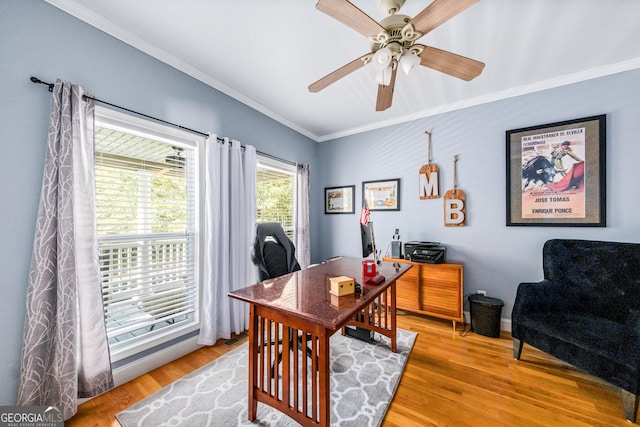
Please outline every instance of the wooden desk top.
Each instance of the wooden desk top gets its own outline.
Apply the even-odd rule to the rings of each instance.
[[[311,321],[333,331],[341,327],[361,309],[371,302],[396,280],[412,267],[411,264],[383,262],[377,268],[377,273],[385,277],[385,282],[379,285],[368,285],[364,283],[369,277],[362,276],[362,259],[344,257],[302,270],[262,282],[245,288],[230,292],[229,296],[255,305],[279,309],[288,315]],[[330,286],[329,277],[349,276],[362,285],[362,293],[336,297],[329,293]]]

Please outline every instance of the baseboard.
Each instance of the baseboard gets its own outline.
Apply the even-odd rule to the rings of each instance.
[[[511,319],[507,318],[501,318],[500,324],[500,328],[502,331],[506,331],[510,333],[511,333]],[[464,311],[464,318],[466,323],[470,323],[470,312],[468,311]]]
[[[511,332],[511,319],[501,318],[501,330],[506,331],[508,331],[510,334]]]
[[[125,365],[117,368],[113,370],[114,383],[116,387],[175,360],[192,352],[203,346],[197,343],[199,337],[195,336],[163,349],[143,357]]]

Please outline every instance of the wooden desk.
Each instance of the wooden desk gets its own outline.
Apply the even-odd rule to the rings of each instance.
[[[256,418],[258,401],[276,408],[304,426],[311,425],[330,426],[329,338],[339,329],[352,325],[372,330],[391,338],[392,352],[396,352],[396,304],[395,281],[412,267],[408,264],[383,262],[378,268],[378,273],[386,277],[386,281],[379,285],[366,285],[362,273],[362,260],[355,258],[340,258],[314,267],[262,282],[252,286],[231,292],[228,296],[250,303],[248,392],[249,396],[248,419],[253,422]],[[329,277],[344,276],[353,277],[362,287],[362,293],[344,296],[337,299],[329,293],[330,286]],[[278,347],[269,343],[282,341],[280,358]],[[308,351],[317,357],[305,357]],[[307,337],[300,341],[296,337]],[[299,350],[304,357],[298,357]]]

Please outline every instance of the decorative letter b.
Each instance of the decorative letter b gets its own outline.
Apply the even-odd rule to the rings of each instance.
[[[459,225],[463,223],[465,219],[464,206],[464,201],[460,199],[445,199],[445,225]]]

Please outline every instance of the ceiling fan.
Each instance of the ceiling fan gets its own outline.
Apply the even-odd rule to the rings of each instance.
[[[396,75],[398,67],[408,74],[410,70],[419,64],[467,81],[471,80],[481,73],[485,64],[475,60],[433,47],[414,43],[420,38],[480,0],[435,0],[411,20],[409,16],[397,14],[406,0],[380,0],[380,7],[388,15],[378,23],[353,4],[346,0],[319,0],[316,5],[317,9],[353,29],[371,40],[371,52],[367,53],[332,72],[309,86],[308,90],[315,93],[362,67],[367,65],[375,70],[378,87],[376,111],[383,111],[391,107]]]

